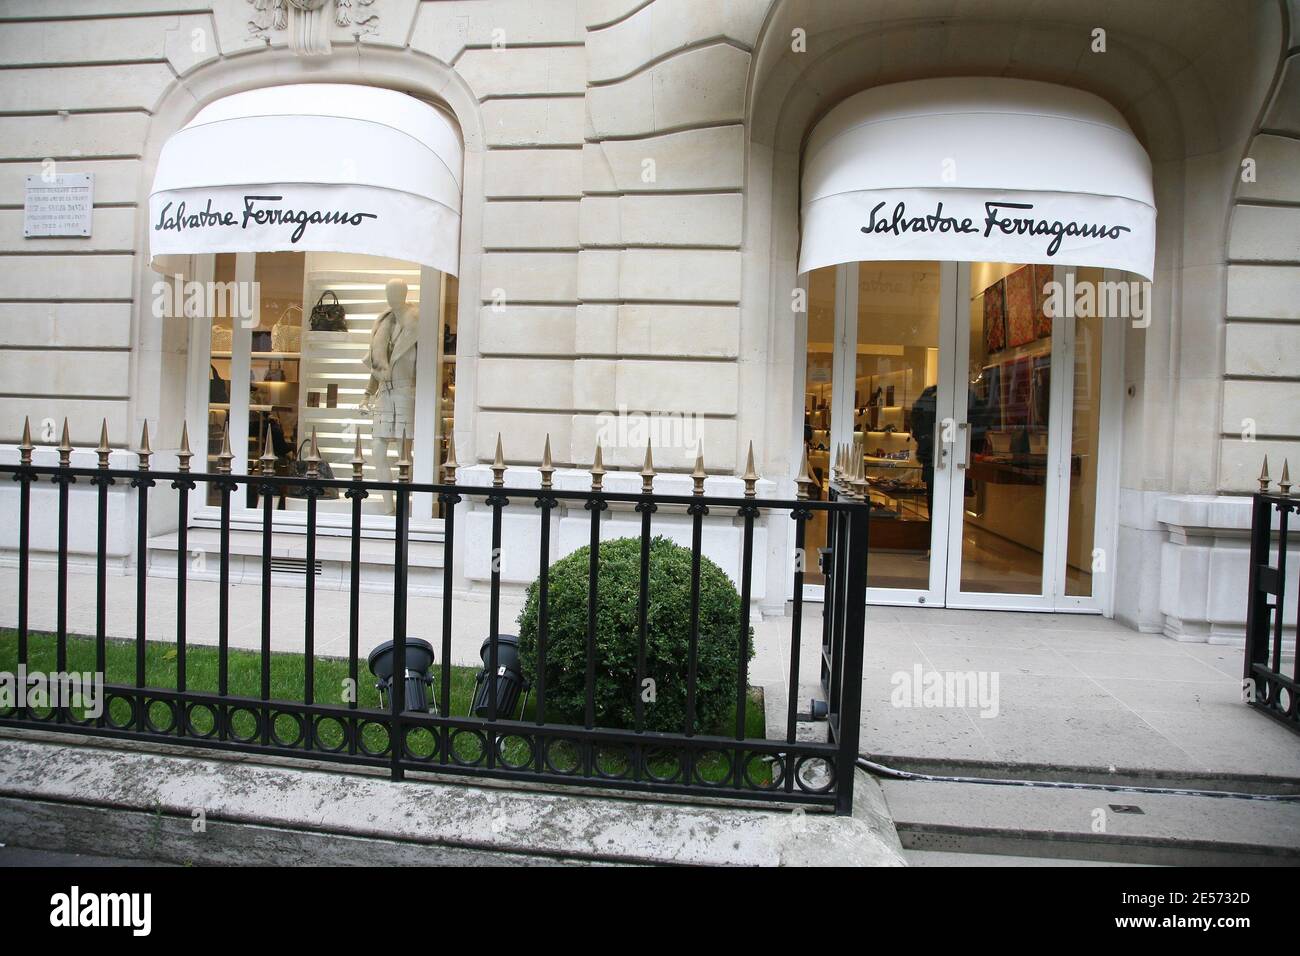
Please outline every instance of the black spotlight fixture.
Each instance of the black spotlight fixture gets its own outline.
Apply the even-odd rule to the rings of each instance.
[[[493,640],[497,645],[496,713],[498,717],[509,719],[513,716],[521,694],[530,689],[530,682],[524,677],[519,654],[519,637],[512,634],[499,634],[484,640],[480,651],[483,667],[476,675],[476,688],[471,710],[474,715],[484,717],[488,715],[491,692],[491,684],[488,678]]]
[[[426,689],[431,686],[433,680],[428,672],[434,662],[433,646],[427,641],[408,637],[405,641],[405,702],[407,711],[430,712],[430,699]],[[382,704],[386,694],[391,694],[393,677],[395,643],[390,640],[375,647],[369,654],[367,660],[369,668],[377,680],[376,687],[379,691]]]

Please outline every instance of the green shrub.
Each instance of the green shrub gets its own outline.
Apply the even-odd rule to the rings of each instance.
[[[595,718],[597,726],[631,728],[635,723],[640,565],[640,538],[623,538],[600,542],[595,667]],[[684,732],[689,663],[691,551],[661,536],[651,541],[645,676],[654,680],[655,700],[644,704],[645,729]],[[712,561],[701,557],[695,729],[697,733],[733,732],[741,600],[727,575]],[[546,660],[546,704],[548,717],[580,723],[584,720],[588,594],[589,547],[583,547],[551,565],[549,581],[549,621]],[[537,672],[538,590],[536,581],[528,587],[525,606],[519,617],[521,654],[527,674],[535,681]],[[753,656],[752,628],[745,649]]]

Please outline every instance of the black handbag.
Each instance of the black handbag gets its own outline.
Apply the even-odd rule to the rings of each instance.
[[[321,296],[313,307],[310,316],[310,330],[315,331],[339,332],[348,330],[346,322],[344,309],[339,302],[336,293],[327,289]],[[326,296],[333,297],[333,302],[328,304],[324,301]]]
[[[293,473],[299,477],[306,477],[307,471],[307,464],[303,459],[303,451],[311,439],[304,439],[297,449],[296,459],[293,465]],[[335,476],[330,463],[323,459],[318,464],[320,478],[333,480]],[[290,497],[306,497],[306,488],[301,486],[288,486],[285,490],[286,495]],[[321,490],[321,497],[336,500],[339,496],[339,488],[326,488]]]
[[[210,365],[209,398],[209,404],[225,404],[229,402],[230,398],[229,384],[221,378],[214,365]]]

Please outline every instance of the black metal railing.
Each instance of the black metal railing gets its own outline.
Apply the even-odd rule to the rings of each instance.
[[[1278,495],[1260,493],[1253,496],[1245,654],[1243,678],[1244,697],[1249,704],[1281,722],[1300,734],[1300,655],[1296,655],[1294,635],[1291,640],[1290,674],[1286,673],[1284,616],[1287,605],[1287,556],[1290,515],[1300,513],[1300,500],[1285,493]]]
[[[723,497],[704,495],[702,479],[691,496],[655,494],[647,480],[640,494],[605,491],[596,477],[591,491],[505,487],[498,476],[492,487],[456,484],[454,470],[439,484],[411,483],[409,465],[395,483],[291,475],[190,472],[184,456],[176,472],[148,468],[147,441],[137,470],[112,469],[104,446],[98,467],[71,467],[69,447],[57,466],[32,464],[30,447],[20,463],[0,466],[18,485],[17,512],[0,518],[18,523],[17,661],[25,667],[29,659],[29,571],[32,488],[48,481],[58,487],[56,666],[67,667],[69,582],[68,513],[72,485],[88,481],[97,491],[95,659],[102,674],[106,659],[108,489],[123,482],[135,490],[138,523],[134,681],[105,684],[103,711],[94,719],[65,706],[0,709],[0,724],[386,768],[395,781],[414,771],[663,793],[794,802],[850,813],[858,745],[865,614],[868,509],[852,492],[827,500],[776,500],[754,497]],[[353,687],[359,686],[361,521],[363,499],[379,492],[394,495],[396,511],[392,567],[393,675],[406,674],[408,531],[412,494],[433,494],[445,513],[440,672],[429,713],[407,709],[405,680],[393,679],[386,707],[322,703],[313,692],[317,661],[314,572],[318,497],[335,488],[351,501],[351,565],[346,668]],[[641,555],[637,687],[645,674],[650,543],[659,509],[689,514],[692,536],[690,635],[686,726],[673,734],[645,729],[641,703],[632,728],[596,726],[593,683],[602,663],[596,637],[602,515],[614,504],[634,508],[640,519]],[[502,512],[533,504],[540,527],[538,657],[532,718],[497,713],[497,642],[491,642],[486,715],[452,714],[452,638],[457,621],[450,556],[458,535],[457,504],[479,502],[491,512],[491,541],[467,539],[463,547],[502,547]],[[789,619],[789,700],[784,734],[773,740],[746,736],[749,617],[755,522],[792,519],[799,555],[816,511],[825,514],[828,544],[823,556],[826,590],[821,623],[821,670],[828,706],[828,740],[799,739],[797,705],[803,620],[803,560],[794,561],[793,612]],[[742,556],[739,566],[741,611],[734,734],[704,735],[694,725],[703,525],[707,514],[738,519]],[[585,647],[586,709],[582,723],[555,723],[548,712],[546,681],[550,529],[552,514],[562,507],[590,512],[589,613]],[[271,694],[273,501],[289,487],[306,500],[303,699],[278,699]],[[232,494],[249,485],[263,501],[259,691],[255,697],[231,694],[230,522]],[[211,486],[220,510],[215,693],[187,682],[187,649],[196,628],[186,628],[188,562],[184,535],[189,495],[200,485]],[[175,686],[151,686],[147,680],[148,524],[151,489],[166,485],[175,490],[181,539],[176,554],[176,626],[163,640],[175,642]],[[493,560],[489,596],[491,633],[497,633],[502,597],[500,560]]]

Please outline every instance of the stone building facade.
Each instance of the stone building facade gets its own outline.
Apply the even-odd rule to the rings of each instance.
[[[436,104],[454,119],[463,142],[453,433],[462,464],[490,462],[498,437],[519,476],[538,464],[547,434],[557,466],[590,467],[602,423],[612,414],[690,417],[718,491],[742,468],[751,441],[766,494],[791,496],[804,451],[807,314],[798,310],[801,174],[810,133],[834,107],[864,90],[917,80],[970,77],[1024,79],[1093,95],[1119,113],[1149,157],[1157,227],[1149,322],[1114,326],[1123,339],[1114,416],[1102,426],[1115,451],[1115,476],[1097,527],[1103,568],[1092,609],[1181,639],[1236,638],[1244,620],[1246,499],[1266,454],[1275,473],[1300,450],[1300,12],[1296,0],[980,0],[328,0],[310,37],[295,32],[303,4],[266,0],[0,0],[0,152],[0,440],[11,458],[23,422],[69,421],[74,445],[93,449],[104,419],[114,445],[128,450],[147,421],[157,450],[171,449],[195,402],[194,325],[154,315],[148,199],[164,145],[202,108],[234,93],[278,85],[328,82],[388,88]],[[24,238],[24,179],[49,169],[95,175],[93,225],[89,238]],[[788,532],[774,527],[764,539],[764,609],[778,611],[787,597]],[[645,446],[630,442],[606,447],[605,466],[636,472]],[[664,443],[655,465],[680,474],[691,469],[694,449]],[[125,565],[134,560],[126,502],[113,540]],[[480,572],[466,565],[459,578],[473,588]]]

